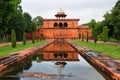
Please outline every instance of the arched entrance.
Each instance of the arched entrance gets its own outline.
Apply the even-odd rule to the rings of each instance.
[[[59,27],[62,28],[63,28],[63,24],[61,23],[59,23]]]
[[[64,27],[68,27],[68,23],[66,21],[64,24]]]
[[[58,23],[56,21],[54,24],[54,27],[58,27]]]

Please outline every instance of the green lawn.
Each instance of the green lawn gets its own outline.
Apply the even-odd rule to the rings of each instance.
[[[36,43],[29,42],[25,45],[21,44],[17,44],[16,48],[12,48],[9,44],[9,46],[6,46],[0,47],[0,57],[3,56],[10,54],[10,53],[19,51],[24,49],[29,48],[33,46],[37,46],[37,45],[42,44],[47,41],[40,41],[38,42],[34,42]]]
[[[79,40],[75,40],[72,42],[79,44],[83,46],[85,46],[98,52],[100,52],[112,57],[120,60],[120,47],[119,46],[115,46],[102,44],[95,44],[91,42],[86,43],[88,42],[77,41]]]

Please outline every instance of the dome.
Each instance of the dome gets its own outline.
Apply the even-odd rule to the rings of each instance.
[[[64,10],[60,9],[57,13],[58,14],[65,14]]]
[[[58,18],[63,18],[67,16],[64,11],[65,10],[60,9],[55,16]]]

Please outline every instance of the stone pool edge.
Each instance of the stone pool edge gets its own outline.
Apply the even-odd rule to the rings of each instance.
[[[13,58],[11,58],[10,60],[6,60],[6,61],[0,61],[1,62],[4,62],[0,64],[0,72],[1,72],[7,69],[7,67],[8,67],[13,64],[17,62],[19,62],[23,60],[26,58],[35,54],[33,54],[54,42],[54,40],[46,42],[44,44],[37,45],[38,46],[31,47],[17,52],[12,53],[9,55],[1,58],[6,58],[6,59],[12,56]],[[14,57],[13,57],[14,56]]]
[[[111,80],[120,80],[120,74],[117,73],[113,71],[115,69],[106,66],[105,64],[101,62],[101,59],[95,58],[92,57],[86,54],[88,51],[92,51],[95,52],[95,51],[88,48],[80,45],[78,44],[73,43],[72,41],[68,41],[68,42],[81,56],[88,62],[96,69],[101,72],[103,73],[101,74],[107,75],[110,79]],[[116,62],[120,63],[120,60],[117,60],[105,55],[101,53],[101,55],[105,57],[104,61],[105,59],[107,62],[107,58],[109,60],[110,59]],[[120,69],[120,66],[118,66],[119,67]]]

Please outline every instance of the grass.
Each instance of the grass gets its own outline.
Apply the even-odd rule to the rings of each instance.
[[[97,44],[90,42],[84,42],[76,40],[75,40],[72,42],[79,44],[83,46],[85,46],[98,52],[100,52],[109,56],[113,58],[118,59],[120,60],[120,47],[118,46],[109,45],[103,44]]]
[[[5,56],[11,53],[15,52],[28,48],[35,46],[39,45],[37,44],[42,44],[46,41],[41,41],[37,42],[34,43],[30,42],[26,43],[26,45],[20,44],[16,44],[18,45],[14,48],[13,49],[11,45],[5,46],[0,47],[0,57],[3,56]]]

